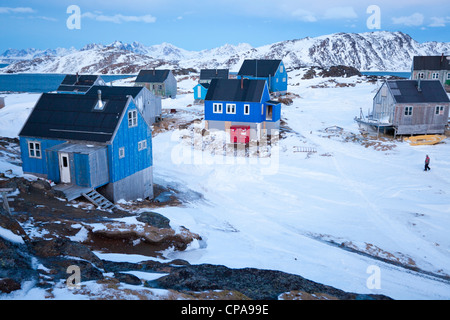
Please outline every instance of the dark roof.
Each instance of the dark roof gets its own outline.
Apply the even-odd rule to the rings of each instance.
[[[440,55],[442,56],[415,56],[413,59],[413,70],[450,70],[450,60],[447,59],[448,58],[450,59],[450,56]]]
[[[117,96],[122,96],[126,97],[128,95],[132,96],[134,98],[143,90],[147,90],[147,89],[143,87],[129,86],[92,86],[86,93],[86,95],[93,95],[97,96],[98,94],[98,90],[102,91],[101,92],[102,97]]]
[[[265,77],[274,76],[282,60],[244,60],[244,61],[237,75],[247,76],[260,77]]]
[[[61,85],[77,85],[92,86],[94,83],[99,77],[99,75],[78,75],[78,82],[77,79],[77,75],[75,74],[67,74],[61,83]]]
[[[413,103],[444,102],[450,102],[449,98],[442,85],[439,80],[420,80],[420,90],[418,90],[418,80],[391,80],[386,83],[392,92],[397,103]]]
[[[204,82],[206,83],[199,83],[195,86],[199,85],[205,88],[206,89],[208,89],[210,85],[209,81],[208,83]]]
[[[135,82],[154,83],[160,83],[164,82],[167,78],[171,70],[164,69],[166,70],[140,70],[140,71],[135,81]]]
[[[260,102],[263,94],[266,83],[266,80],[254,80],[242,79],[242,89],[241,86],[241,79],[212,79],[208,91],[206,95],[205,100],[216,101],[233,101],[256,102]]]
[[[201,69],[200,74],[200,80],[222,79],[228,79],[229,75],[229,70],[227,69]]]
[[[91,95],[51,93],[44,93],[39,99],[26,122],[19,135],[20,136],[55,139],[87,141],[98,142],[107,142],[111,140],[120,119],[121,115],[127,104],[128,98],[123,96],[110,96],[103,100],[105,104],[103,110],[93,110],[98,101],[96,96]]]
[[[91,87],[92,86],[74,85],[60,85],[57,90],[59,92],[77,92],[84,93],[88,91]]]

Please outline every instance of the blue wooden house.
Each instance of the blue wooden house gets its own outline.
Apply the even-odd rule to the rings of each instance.
[[[270,94],[266,80],[252,80],[240,78],[242,79],[213,79],[210,84],[205,100],[204,114],[205,120],[205,128],[210,130],[214,129],[223,130],[230,133],[227,136],[227,142],[247,142],[250,140],[259,140],[266,135],[270,135],[272,129],[279,129],[281,112],[281,102],[270,100]]]
[[[128,200],[153,198],[152,167],[152,143],[151,128],[144,118],[131,96],[119,95],[92,95],[45,93],[39,99],[19,134],[23,172],[45,178],[55,182],[66,195],[67,199],[71,200],[96,190],[112,202],[116,202],[121,199]]]
[[[288,77],[284,64],[282,60],[260,60],[257,59],[253,60],[244,60],[244,61],[238,73],[238,78],[257,79],[266,80],[269,88],[269,92],[278,95],[283,95],[287,93]]]
[[[204,100],[209,87],[209,85],[212,79],[229,79],[229,69],[201,69],[200,73],[199,82],[193,89],[194,91],[194,103],[202,103]]]

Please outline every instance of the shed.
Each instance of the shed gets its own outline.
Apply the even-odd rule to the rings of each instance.
[[[177,90],[177,82],[174,75],[171,70],[165,69],[158,70],[155,69],[151,70],[141,70],[137,76],[135,82],[135,86],[145,87],[156,96],[176,98]]]

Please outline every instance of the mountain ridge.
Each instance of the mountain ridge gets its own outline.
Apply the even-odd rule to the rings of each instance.
[[[0,55],[0,60],[13,62],[1,71],[10,73],[20,72],[87,73],[108,73],[112,74],[129,73],[137,73],[140,69],[161,67],[170,68],[227,68],[236,72],[244,59],[282,59],[288,69],[313,66],[326,67],[337,65],[351,66],[361,71],[410,71],[413,57],[417,55],[433,55],[450,54],[450,42],[428,42],[420,43],[404,32],[375,31],[362,33],[340,33],[282,41],[253,48],[249,43],[241,43],[237,45],[225,44],[219,47],[197,51],[189,51],[165,42],[158,45],[146,46],[138,42],[127,43],[117,40],[108,45],[91,43],[78,50],[74,48],[62,48],[41,50],[35,49],[9,49]]]

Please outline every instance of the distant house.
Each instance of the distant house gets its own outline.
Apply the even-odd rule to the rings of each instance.
[[[208,92],[209,85],[212,79],[229,79],[229,69],[201,69],[200,74],[199,83],[193,88],[194,92],[194,103],[202,103],[206,96],[207,90]]]
[[[89,194],[101,197],[100,193],[112,202],[116,202],[121,199],[128,200],[153,197],[152,161],[152,135],[150,127],[131,96],[101,94],[101,96],[91,95],[52,93],[44,93],[40,97],[19,134],[21,154],[23,165],[23,172],[46,178],[58,184],[54,187],[65,193],[68,200]]]
[[[261,79],[267,81],[270,93],[274,93],[276,95],[283,95],[287,93],[288,76],[283,62],[282,60],[257,60],[244,60],[244,61],[238,73],[237,77],[240,78],[242,77],[248,79]]]
[[[146,88],[144,87],[118,86],[92,86],[89,91],[86,92],[86,95],[92,95],[96,96],[100,93],[101,95],[108,96],[131,96],[139,110],[142,114],[144,118],[150,125],[160,120],[161,120],[162,109],[161,106],[161,97],[157,97]]]
[[[279,129],[281,110],[281,104],[277,101],[271,101],[268,86],[266,80],[232,79],[213,79],[210,84],[205,100],[204,112],[205,116],[205,128],[210,130],[215,129],[220,130],[224,130],[230,134],[226,137],[228,142],[247,142],[250,140],[259,140],[266,135],[271,133],[270,129]]]
[[[427,80],[438,80],[445,86],[450,86],[450,56],[440,55],[442,56],[414,56],[413,61],[411,79],[414,80],[420,79]]]
[[[141,70],[138,75],[135,81],[135,86],[145,87],[156,96],[165,97],[176,98],[177,90],[177,82],[171,70],[154,70]]]
[[[57,90],[58,93],[79,93],[83,94],[87,92],[92,86],[106,86],[105,81],[98,75],[80,75],[76,74],[69,74],[65,76],[65,77],[59,86]]]
[[[391,127],[397,135],[432,134],[443,134],[448,121],[450,102],[449,98],[442,85],[438,80],[420,80],[396,80],[386,81],[377,92],[373,100],[373,108],[370,120],[374,125],[380,125],[384,127]]]

